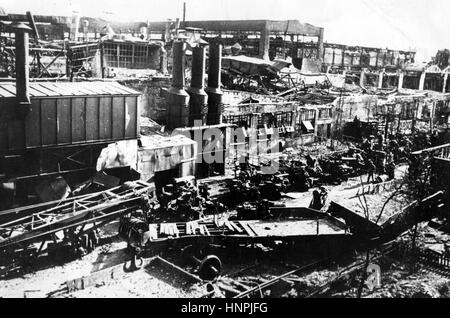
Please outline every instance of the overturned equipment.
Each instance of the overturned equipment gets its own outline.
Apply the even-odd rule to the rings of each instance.
[[[134,229],[136,222],[130,223],[130,218],[122,218],[120,228],[124,230],[119,234],[127,240],[131,248],[148,253],[158,253],[165,250],[166,246],[174,246],[183,247],[191,245],[198,247],[213,246],[236,246],[250,244],[259,244],[269,247],[274,247],[279,245],[302,244],[310,245],[315,241],[322,246],[329,244],[336,246],[344,246],[352,236],[343,222],[327,214],[305,208],[291,208],[273,207],[271,211],[272,218],[263,220],[239,220],[221,219],[217,217],[188,222],[151,224],[139,223],[139,229]]]
[[[120,186],[108,190],[55,202],[51,202],[43,204],[5,211],[0,213],[0,220],[4,220],[0,224],[0,258],[10,265],[16,261],[28,260],[32,257],[36,257],[45,249],[50,253],[56,249],[64,246],[73,251],[83,254],[87,251],[91,250],[98,241],[98,237],[95,232],[100,227],[123,215],[140,209],[144,203],[142,198],[147,198],[146,194],[154,191],[154,185],[143,182],[137,181],[135,182],[128,182]]]

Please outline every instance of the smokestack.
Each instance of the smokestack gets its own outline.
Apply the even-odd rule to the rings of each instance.
[[[86,20],[81,21],[83,22],[83,37],[84,41],[86,41],[87,43],[88,39],[89,26],[89,22],[90,21]]]
[[[172,54],[173,58],[172,69],[172,85],[168,92],[168,120],[167,125],[169,129],[188,126],[189,118],[189,105],[188,107],[189,96],[184,89],[185,81],[185,62],[184,47],[185,43],[180,41],[175,41],[173,44],[173,49]]]
[[[167,22],[166,20],[165,29],[164,38],[164,42],[168,42],[170,39],[170,20],[168,20]]]
[[[216,44],[210,45],[209,54],[208,84],[206,91],[208,95],[208,105],[207,124],[210,125],[221,124],[222,104],[222,97],[223,93],[220,88],[221,80],[222,47],[222,44]]]
[[[80,20],[80,16],[77,11],[75,14],[72,18],[71,28],[69,36],[71,40],[76,41],[78,40],[78,32]]]
[[[29,83],[29,33],[33,30],[23,23],[19,23],[12,25],[15,32],[15,51],[16,87],[16,94],[17,104],[16,111],[19,117],[22,118],[28,114],[30,108]]]
[[[207,95],[204,89],[205,67],[205,62],[206,58],[205,53],[205,47],[193,47],[192,73],[191,84],[187,91],[190,94],[189,109],[190,114],[189,119],[189,125],[193,126],[195,120],[201,120],[202,124],[206,123],[206,116],[208,111],[207,104]]]

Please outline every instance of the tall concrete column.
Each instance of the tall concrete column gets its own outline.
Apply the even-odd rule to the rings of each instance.
[[[80,15],[77,13],[72,17],[70,35],[69,33],[69,38],[74,41],[77,41],[78,37],[78,32],[80,20]]]
[[[426,72],[424,70],[421,74],[419,83],[419,87],[418,90],[424,90],[425,80],[426,76]]]
[[[170,38],[170,21],[166,21],[165,26],[164,38],[164,42],[169,42]]]
[[[268,21],[265,21],[265,24],[261,31],[260,36],[259,53],[259,57],[265,60],[269,60],[270,37],[270,30],[269,26]]]
[[[383,69],[379,72],[378,79],[378,89],[382,89],[383,85],[382,87],[383,83],[383,78],[385,70]]]
[[[188,126],[189,108],[188,104],[189,100],[189,96],[184,89],[185,81],[185,67],[184,42],[176,41],[173,44],[172,85],[168,92],[167,100],[168,108],[168,118],[167,125],[169,129],[171,129]]]
[[[404,78],[404,74],[401,70],[398,75],[398,90],[401,90],[403,87]]]
[[[207,107],[207,95],[204,89],[205,69],[205,62],[206,58],[205,51],[204,47],[193,47],[192,73],[191,84],[187,91],[190,95],[189,108],[189,125],[192,126],[194,125],[194,121],[199,120],[202,124],[206,123],[206,118],[208,110]]]
[[[162,46],[161,45],[160,52],[160,72],[164,74],[165,74],[169,71],[167,69],[168,63],[168,55],[166,49]]]
[[[448,73],[446,72],[444,76],[443,84],[443,88],[442,92],[445,93],[446,93],[446,89],[448,78]]]
[[[362,87],[364,87],[365,81],[365,74],[366,70],[364,67],[362,70],[361,68],[360,79],[359,85]]]
[[[16,52],[15,56],[16,82],[16,98],[17,102],[16,113],[21,119],[28,114],[31,104],[29,92],[29,63],[30,65],[29,56],[29,33],[33,30],[21,22],[13,25],[15,34],[15,48]]]
[[[318,48],[317,59],[323,63],[324,50],[324,46],[323,42],[324,38],[324,28],[320,28],[318,39]]]
[[[220,88],[221,82],[221,73],[222,51],[222,44],[215,44],[210,46],[209,53],[208,85],[207,89],[206,87],[206,92],[208,96],[208,105],[207,124],[210,125],[221,124],[222,106],[222,97],[223,93]]]

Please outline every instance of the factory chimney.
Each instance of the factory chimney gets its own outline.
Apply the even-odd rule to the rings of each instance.
[[[221,80],[222,49],[222,44],[211,44],[209,51],[209,58],[208,81],[208,87],[206,88],[206,92],[208,96],[208,105],[207,124],[210,125],[221,124],[221,118],[223,105],[222,102],[222,97],[223,93],[220,88]]]
[[[17,101],[16,114],[21,118],[25,117],[28,113],[30,108],[29,81],[29,34],[33,29],[22,23],[13,24],[13,28],[15,33],[15,51],[16,87],[16,97]]]
[[[190,95],[189,108],[189,126],[194,126],[194,120],[201,120],[204,125],[206,122],[206,116],[208,111],[207,104],[207,95],[204,89],[205,67],[205,48],[201,46],[193,47],[192,73],[191,84],[187,91]]]
[[[173,58],[172,69],[172,84],[169,90],[167,99],[168,103],[168,116],[167,125],[169,129],[171,129],[188,126],[189,120],[189,108],[188,104],[189,100],[189,96],[184,89],[185,81],[185,58],[184,47],[185,43],[181,41],[174,41],[172,54]]]

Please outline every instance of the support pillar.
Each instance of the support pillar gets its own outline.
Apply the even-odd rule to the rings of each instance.
[[[264,26],[260,33],[259,55],[259,57],[265,60],[269,60],[270,37],[270,31],[269,26],[267,21],[266,21]]]
[[[403,87],[404,78],[404,74],[401,70],[398,75],[398,90],[401,90]]]
[[[185,81],[185,67],[184,42],[178,41],[173,42],[173,62],[172,85],[168,92],[167,102],[168,106],[168,118],[167,125],[169,129],[171,129],[188,126],[189,108],[188,104],[189,100],[189,96],[184,89]]]
[[[426,76],[426,72],[424,72],[426,71],[422,72],[420,77],[419,86],[418,90],[424,90],[425,80]]]
[[[77,13],[72,17],[71,30],[69,37],[71,40],[76,41],[78,40],[78,32],[80,20],[80,15]]]
[[[16,114],[19,118],[23,118],[29,113],[31,102],[29,92],[29,63],[30,65],[29,56],[29,33],[33,30],[22,23],[14,24],[15,40],[15,47],[16,53],[15,58],[16,80],[16,99],[17,101]]]
[[[205,69],[205,49],[202,47],[193,47],[192,73],[191,84],[187,91],[190,95],[189,108],[189,125],[194,127],[194,122],[197,120],[201,121],[202,125],[206,123],[207,110],[207,95],[204,89]]]
[[[385,70],[384,69],[380,71],[378,77],[378,89],[382,89],[383,85],[382,87],[383,83],[383,78]]]
[[[446,89],[448,78],[448,73],[446,72],[444,76],[443,84],[443,88],[442,92],[445,93],[446,93]]]
[[[366,70],[364,67],[361,71],[360,76],[360,81],[359,85],[362,87],[364,87],[365,81],[365,74]]]
[[[213,125],[220,124],[222,115],[222,97],[223,93],[220,88],[221,82],[221,73],[222,51],[222,44],[215,44],[210,46],[209,53],[208,85],[206,92],[208,96],[208,102],[207,125]]]
[[[164,74],[165,74],[169,71],[167,69],[168,63],[168,55],[166,50],[163,45],[162,47],[161,45],[160,52],[160,72]]]
[[[317,59],[321,62],[323,63],[324,51],[324,46],[323,42],[324,38],[324,28],[320,28],[318,39],[318,48]]]

